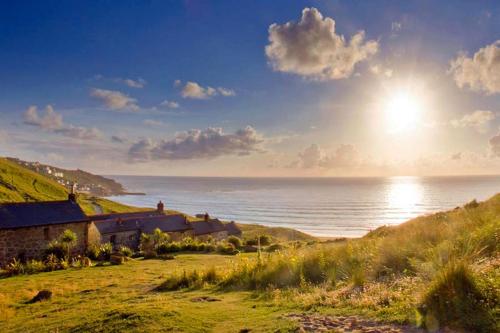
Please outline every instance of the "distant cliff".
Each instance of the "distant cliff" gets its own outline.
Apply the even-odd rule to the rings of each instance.
[[[29,162],[14,158],[7,157],[8,160],[41,175],[51,179],[68,188],[74,183],[76,183],[78,192],[88,194],[94,196],[105,196],[126,194],[125,188],[119,183],[112,179],[97,175],[79,169],[73,170],[64,169],[36,162]]]

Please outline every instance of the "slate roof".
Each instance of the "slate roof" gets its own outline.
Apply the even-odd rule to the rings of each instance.
[[[69,200],[63,201],[32,202],[14,203],[10,203],[0,204],[0,229],[6,229],[38,226],[82,222],[86,222],[90,220],[84,213],[78,204]]]
[[[241,229],[238,227],[234,221],[230,221],[232,222],[226,223],[224,224],[226,231],[227,229],[228,235],[231,235],[240,236],[242,233]]]
[[[102,214],[89,216],[94,221],[107,220],[120,218],[124,219],[133,218],[146,217],[159,216],[163,215],[155,210],[152,210],[148,211],[134,212],[120,213]]]
[[[126,216],[122,214],[112,214],[109,219],[101,220],[95,220],[95,224],[101,234],[106,234],[137,230],[146,233],[152,233],[157,228],[165,232],[175,232],[186,231],[192,229],[191,225],[188,221],[187,224],[184,216],[179,214],[173,215],[156,214],[148,215],[139,215],[135,217]]]
[[[226,230],[225,226],[220,220],[216,219],[209,219],[208,221],[202,220],[204,221],[197,221],[191,222],[195,236],[203,235],[212,233],[217,232],[225,231]]]

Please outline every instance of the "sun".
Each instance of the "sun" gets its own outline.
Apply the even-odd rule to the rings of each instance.
[[[399,132],[408,131],[414,129],[418,123],[421,115],[421,106],[418,97],[409,91],[401,90],[388,97],[384,110],[386,119],[386,121],[389,132]]]

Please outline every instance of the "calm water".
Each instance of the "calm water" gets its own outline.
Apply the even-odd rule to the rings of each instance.
[[[291,227],[317,236],[360,236],[379,226],[398,224],[418,215],[455,207],[473,199],[483,200],[500,191],[500,176],[448,177],[341,178],[292,179],[288,178],[231,178],[114,176],[113,178],[125,185],[129,191],[146,192],[146,196],[118,196],[111,199],[127,204],[154,207],[160,198],[170,208],[192,214],[207,212],[222,219],[233,220],[243,223],[256,223],[271,226],[280,226]]]

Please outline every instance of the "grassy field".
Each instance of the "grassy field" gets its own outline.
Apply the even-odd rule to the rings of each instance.
[[[54,181],[4,158],[0,158],[0,203],[7,202],[42,201],[67,200],[68,195],[68,189]],[[131,207],[105,199],[79,194],[78,201],[85,213],[91,215],[96,213],[96,206],[104,213],[121,212],[136,211],[144,208]]]
[[[237,259],[233,256],[202,254],[181,254],[174,260],[133,260],[119,266],[94,267],[51,272],[28,276],[19,276],[0,280],[0,332],[118,332],[122,331],[137,332],[151,331],[166,332],[176,331],[197,332],[237,332],[241,329],[248,328],[253,332],[288,331],[294,327],[294,323],[280,316],[290,309],[276,306],[275,302],[257,299],[249,292],[242,291],[228,292],[219,292],[212,288],[194,291],[182,291],[166,293],[152,291],[170,274],[209,266],[218,267],[228,267]],[[50,289],[54,294],[51,300],[33,304],[26,304],[40,289]],[[196,300],[206,296],[217,299],[214,303]]]

